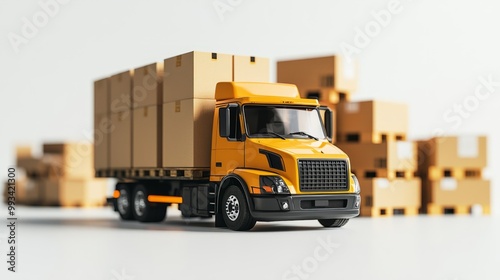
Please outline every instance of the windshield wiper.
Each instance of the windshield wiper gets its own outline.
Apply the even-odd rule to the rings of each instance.
[[[313,139],[317,141],[319,140],[318,138],[306,133],[302,131],[297,131],[299,132],[293,132],[288,134],[291,135],[301,135],[306,136]]]
[[[263,132],[259,134],[270,134],[278,137],[284,140],[286,140],[286,138],[284,136],[272,131],[265,131],[267,132]]]

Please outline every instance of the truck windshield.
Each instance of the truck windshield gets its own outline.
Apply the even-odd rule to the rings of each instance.
[[[316,108],[307,108],[301,107],[297,108],[289,107],[283,107],[261,106],[247,105],[243,108],[246,125],[246,131],[249,137],[276,138],[298,138],[325,139],[325,135],[320,117]]]

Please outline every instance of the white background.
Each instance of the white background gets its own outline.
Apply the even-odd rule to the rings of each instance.
[[[387,9],[389,0],[337,1],[200,0],[196,1],[72,1],[58,7],[41,26],[16,48],[10,41],[14,33],[21,37],[26,18],[29,22],[44,12],[38,1],[14,1],[0,1],[0,180],[5,178],[8,166],[14,163],[14,146],[20,142],[39,146],[42,142],[92,139],[93,80],[114,73],[193,50],[265,56],[273,60],[339,53],[343,43],[355,46],[356,32],[371,26],[376,16],[372,13]],[[500,82],[500,39],[498,35],[500,3],[496,1],[448,1],[400,0],[400,12],[391,15],[390,22],[372,34],[369,44],[359,48],[360,72],[359,91],[353,95],[353,100],[372,99],[392,100],[410,104],[410,138],[432,137],[438,129],[448,134],[483,134],[489,137],[489,176],[492,180],[493,212],[500,213],[499,170],[500,133],[498,128],[500,96],[500,87],[495,87],[490,96],[479,102],[458,124],[444,120],[443,114],[466,100],[470,101],[483,76]],[[238,263],[238,243],[245,244],[250,252],[241,258],[259,272],[261,264],[273,274],[259,274],[260,278],[279,279],[291,266],[307,259],[318,245],[317,238],[331,236],[324,231],[306,233],[304,228],[278,227],[274,234],[256,233],[235,241],[236,234],[178,233],[178,229],[192,230],[181,223],[166,224],[166,233],[153,231],[165,229],[161,226],[129,226],[120,223],[112,213],[90,221],[71,221],[74,213],[68,212],[69,222],[49,218],[29,220],[28,210],[20,236],[24,242],[24,269],[36,277],[38,272],[47,277],[66,279],[74,272],[76,279],[117,279],[112,272],[124,268],[138,279],[162,274],[161,266],[170,267],[178,260],[180,266],[174,266],[173,275],[211,275],[210,252],[220,252],[213,256],[228,261],[234,275],[245,274],[244,266]],[[340,271],[341,278],[364,278],[403,279],[475,279],[478,271],[491,278],[499,248],[497,219],[448,218],[433,220],[420,217],[423,222],[409,218],[381,219],[361,219],[350,222],[344,231],[332,231],[341,249],[324,265],[320,266],[311,279],[324,279],[331,274],[329,269]],[[205,264],[191,267],[189,261],[196,252],[183,250],[199,243],[203,238],[220,240],[197,248],[202,252],[195,260]],[[124,255],[120,254],[135,240],[145,240],[144,246],[136,244]],[[231,9],[221,14],[213,7],[224,3]],[[269,253],[262,256],[258,250],[265,247]],[[274,231],[272,227],[261,227],[260,231]],[[215,244],[224,244],[223,249],[209,247]],[[363,264],[370,264],[369,268],[355,269]],[[303,225],[317,228],[312,222]],[[141,230],[152,230],[143,236]],[[92,272],[93,267],[105,273]],[[193,230],[203,231],[204,225]],[[89,266],[82,269],[81,262]]]
[[[0,171],[14,163],[14,148],[17,143],[33,144],[37,150],[42,142],[92,139],[93,81],[101,77],[193,50],[210,51],[270,57],[274,60],[340,53],[342,45],[358,46],[360,65],[359,91],[352,95],[354,100],[369,99],[391,100],[410,104],[410,139],[431,137],[438,132],[455,135],[482,134],[489,136],[489,171],[486,175],[492,179],[493,211],[500,212],[500,192],[496,191],[500,177],[494,171],[500,168],[499,152],[500,134],[498,129],[500,93],[500,87],[495,87],[488,97],[474,104],[473,97],[482,77],[500,81],[500,40],[498,34],[500,2],[494,1],[397,1],[397,10],[384,25],[375,22],[381,10],[388,10],[391,1],[267,1],[263,0],[134,1],[71,1],[44,9],[48,0],[34,1],[0,1],[0,93],[2,97],[0,105]],[[452,113],[461,122],[445,120],[444,113],[465,102],[469,107],[464,118]],[[360,29],[364,34],[368,28],[371,32],[365,45],[356,44]],[[37,29],[24,34],[28,21]],[[271,79],[275,80],[274,66]],[[481,94],[490,93],[483,88]]]

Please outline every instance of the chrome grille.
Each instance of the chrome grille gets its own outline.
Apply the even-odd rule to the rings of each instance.
[[[306,160],[302,159],[298,161],[299,171],[299,182],[301,191],[330,191],[349,190],[348,181],[349,183],[347,162],[344,160]]]

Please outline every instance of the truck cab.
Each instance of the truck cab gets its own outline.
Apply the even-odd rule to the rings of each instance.
[[[317,100],[301,99],[296,86],[288,84],[237,82],[221,82],[216,85],[214,107],[202,109],[203,113],[192,121],[213,127],[196,126],[204,132],[196,134],[204,139],[187,139],[197,143],[197,156],[210,159],[202,166],[194,168],[183,166],[169,167],[96,170],[97,176],[119,178],[110,202],[123,220],[136,220],[142,222],[160,222],[164,220],[169,206],[177,204],[184,218],[198,217],[207,218],[215,216],[215,226],[241,231],[250,229],[259,221],[309,220],[316,219],[325,227],[342,227],[351,218],[360,214],[360,188],[356,177],[351,173],[349,159],[346,154],[331,143],[332,119],[331,112],[319,106]],[[166,129],[160,125],[157,129]]]
[[[295,85],[286,84],[229,82],[219,82],[215,90],[216,107],[214,112],[210,174],[210,183],[214,188],[214,207],[217,226],[225,226],[234,230],[250,230],[259,221],[305,220],[316,219],[325,227],[339,227],[344,225],[349,219],[359,215],[360,199],[360,189],[356,178],[351,172],[348,156],[331,143],[331,113],[327,111],[323,122],[317,100],[301,98]]]

